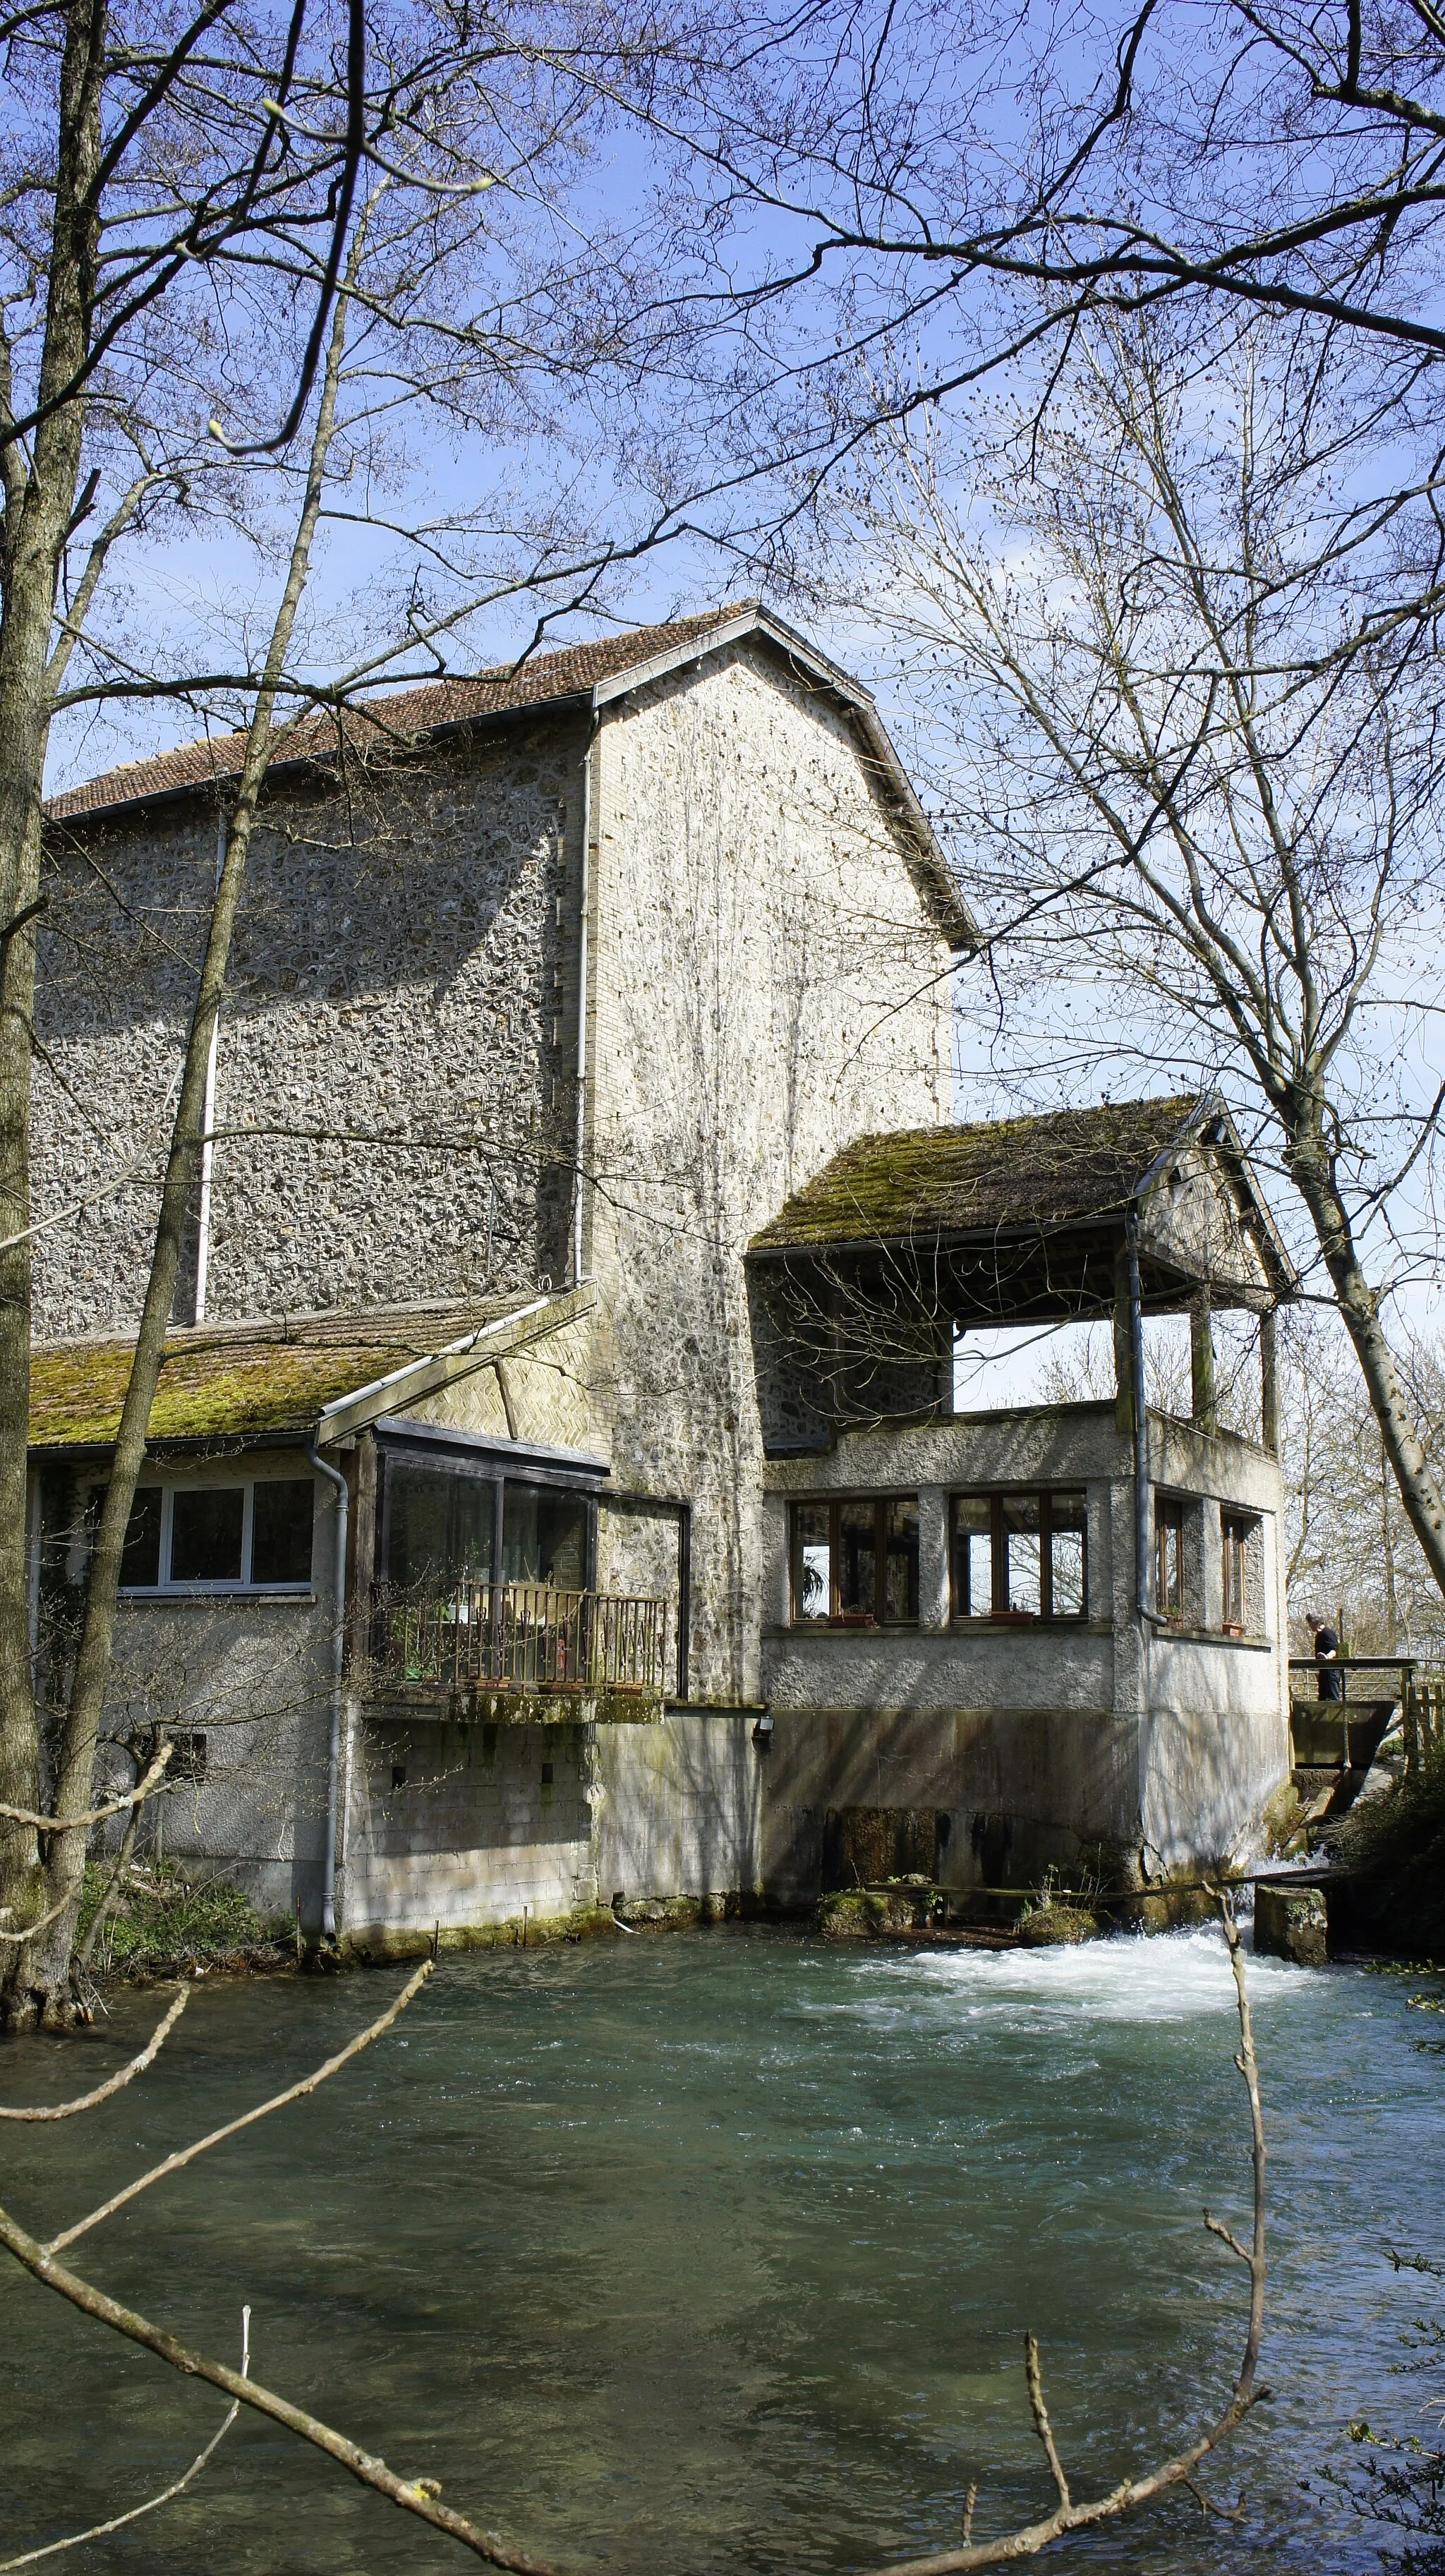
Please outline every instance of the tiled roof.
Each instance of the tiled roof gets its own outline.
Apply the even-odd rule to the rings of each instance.
[[[174,1331],[169,1335],[147,1436],[151,1442],[310,1432],[323,1407],[534,1302],[514,1295],[460,1305],[427,1303],[348,1314],[325,1313]],[[116,1435],[133,1353],[133,1339],[119,1337],[36,1345],[31,1356],[30,1435],[31,1445],[46,1449],[107,1445]]]
[[[756,605],[744,600],[701,614],[569,646],[513,664],[500,664],[474,676],[448,676],[407,690],[349,704],[339,718],[347,743],[363,753],[396,746],[439,726],[571,697],[702,637]],[[199,739],[142,760],[125,763],[48,800],[46,811],[51,820],[72,819],[101,809],[207,784],[240,773],[247,735],[240,731]],[[302,721],[287,737],[277,756],[287,760],[331,758],[337,745],[338,715],[322,710]]]
[[[876,1241],[929,1240],[1019,1226],[1054,1226],[1123,1212],[1149,1167],[1178,1137],[1202,1105],[1194,1095],[1071,1110],[970,1126],[941,1126],[865,1137],[845,1148],[752,1239],[754,1252]]]

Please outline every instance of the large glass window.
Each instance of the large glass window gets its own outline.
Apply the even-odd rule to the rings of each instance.
[[[497,1485],[489,1478],[445,1472],[394,1459],[388,1469],[387,1569],[389,1581],[403,1588],[464,1582],[489,1583],[493,1578]]]
[[[503,1579],[510,1583],[540,1584],[561,1590],[579,1592],[587,1587],[588,1498],[578,1492],[529,1484],[508,1478],[505,1489],[503,1555]]]
[[[257,1479],[218,1485],[143,1486],[134,1495],[123,1548],[121,1588],[132,1591],[257,1587],[301,1589],[310,1583],[314,1483],[306,1479]]]
[[[956,1619],[1067,1619],[1087,1616],[1087,1499],[1081,1490],[1018,1492],[955,1495],[951,1507],[952,1616]]]
[[[823,1621],[846,1625],[917,1624],[919,1612],[918,1557],[918,1505],[916,1496],[813,1499],[792,1505],[790,1524],[790,1571],[792,1616],[795,1622]]]

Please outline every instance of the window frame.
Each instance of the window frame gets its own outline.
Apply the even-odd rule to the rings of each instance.
[[[1089,1512],[1087,1486],[1075,1485],[1052,1487],[970,1487],[951,1490],[948,1497],[949,1625],[965,1631],[982,1625],[1019,1626],[1077,1626],[1089,1622],[1090,1584]],[[1040,1609],[1036,1612],[1013,1610],[1008,1606],[1005,1506],[1020,1501],[1038,1505],[1040,1554]],[[959,1607],[957,1581],[958,1504],[985,1502],[990,1506],[990,1605],[986,1613]],[[1083,1499],[1081,1608],[1076,1610],[1055,1610],[1053,1604],[1052,1507],[1055,1499],[1066,1495]]]
[[[470,1449],[448,1447],[390,1429],[377,1438],[378,1488],[375,1515],[374,1591],[379,1595],[388,1590],[394,1472],[413,1469],[446,1474],[492,1487],[492,1584],[505,1585],[505,1498],[508,1483],[580,1495],[587,1509],[584,1543],[584,1594],[596,1591],[598,1548],[598,1506],[608,1499],[600,1471],[550,1467],[524,1453],[520,1456],[490,1445]]]
[[[921,1620],[921,1606],[903,1617],[844,1611],[839,1608],[840,1514],[846,1508],[872,1505],[874,1516],[874,1598],[882,1596],[886,1607],[887,1579],[887,1515],[898,1503],[911,1503],[919,1515],[918,1491],[905,1489],[878,1493],[841,1492],[790,1496],[788,1502],[788,1566],[789,1626],[805,1631],[862,1629],[917,1630]],[[801,1513],[806,1510],[826,1510],[828,1515],[829,1605],[823,1615],[808,1615],[801,1609]]]
[[[310,1485],[312,1497],[311,1535],[314,1554],[316,1478],[312,1475],[280,1475],[270,1477],[224,1475],[205,1479],[138,1480],[135,1492],[160,1489],[161,1505],[157,1581],[153,1584],[118,1584],[117,1598],[132,1601],[208,1597],[243,1598],[279,1596],[298,1600],[314,1594],[313,1568],[302,1578],[256,1582],[252,1578],[255,1491],[258,1485],[289,1483]],[[235,1577],[210,1576],[173,1581],[170,1573],[175,1495],[239,1489],[242,1493],[241,1573]]]
[[[1156,1489],[1154,1496],[1154,1609],[1159,1616],[1174,1624],[1184,1624],[1186,1619],[1185,1539],[1187,1505],[1185,1496]],[[1171,1606],[1165,1598],[1165,1533],[1173,1533],[1176,1543],[1176,1561],[1178,1577],[1178,1606]]]
[[[1262,1529],[1262,1517],[1242,1507],[1221,1507],[1220,1518],[1221,1547],[1221,1632],[1226,1635],[1245,1637],[1252,1633],[1249,1626],[1249,1553],[1251,1541]],[[1231,1562],[1238,1565],[1238,1617],[1231,1618]]]

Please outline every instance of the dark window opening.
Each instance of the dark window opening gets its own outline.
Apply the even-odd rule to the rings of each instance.
[[[173,1491],[169,1575],[172,1584],[196,1582],[239,1583],[243,1578],[243,1551],[245,1492],[241,1485],[216,1488],[178,1487]]]
[[[310,1478],[256,1482],[253,1491],[253,1518],[250,1581],[259,1585],[309,1583],[311,1573],[314,1485]]]
[[[405,1786],[407,1779],[407,1769],[404,1764],[395,1763],[391,1764],[391,1787],[393,1791],[398,1791]]]
[[[169,1784],[201,1785],[207,1777],[208,1741],[205,1730],[184,1730],[170,1735],[171,1753],[164,1777]]]
[[[122,1587],[154,1588],[159,1584],[162,1511],[162,1489],[157,1486],[138,1488],[133,1497],[123,1548],[120,1582]]]
[[[951,1506],[952,1618],[1050,1621],[1087,1617],[1087,1497],[1081,1490],[1045,1490],[1021,1494],[977,1493],[954,1496]]]
[[[797,1623],[817,1621],[844,1625],[917,1624],[919,1613],[919,1548],[917,1496],[846,1498],[800,1502],[790,1508],[790,1569],[792,1616]]]

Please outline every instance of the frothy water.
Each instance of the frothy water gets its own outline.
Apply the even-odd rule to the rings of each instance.
[[[856,2569],[951,2542],[975,2477],[980,2532],[1039,2513],[1049,2498],[1019,2366],[1025,2329],[1040,2336],[1051,2412],[1077,2494],[1179,2447],[1230,2383],[1243,2337],[1243,2273],[1199,2224],[1204,2202],[1247,2233],[1248,2131],[1223,1938],[1204,1930],[1034,1953],[878,1951],[737,1931],[448,1960],[402,2026],[319,2094],[160,2187],[76,2249],[93,2279],[216,2352],[235,2356],[242,2301],[253,2305],[253,2370],[410,2472],[440,2477],[448,2500],[563,2564],[647,2576]],[[1381,2535],[1350,2519],[1317,2477],[1357,2415],[1412,2431],[1439,2370],[1422,2348],[1432,2284],[1391,2269],[1387,2248],[1445,2256],[1445,2058],[1417,2049],[1442,2023],[1407,2007],[1420,1982],[1249,1960],[1270,2150],[1271,2286],[1264,2374],[1276,2391],[1207,2477],[1219,2495],[1247,2494],[1244,2525],[1205,2524],[1189,2496],[1057,2556],[1061,2568],[1215,2576],[1222,2565],[1337,2576],[1376,2568]],[[221,2404],[67,2311],[22,2276],[0,2274],[0,2526],[7,2554],[123,2508],[178,2473],[220,2420]],[[44,2234],[188,2137],[295,2078],[373,2013],[392,1975],[199,1991],[157,2067],[88,2121],[0,2136],[5,2205]],[[72,2562],[185,2576],[426,2576],[467,2562],[277,2431],[245,2421],[181,2502]],[[36,2040],[0,2052],[5,2098],[51,2099],[113,2066],[155,2017],[154,1999],[132,1998],[78,2051]]]

